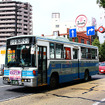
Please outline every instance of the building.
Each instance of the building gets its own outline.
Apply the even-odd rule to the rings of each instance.
[[[91,36],[87,36],[86,33],[86,27],[88,26],[92,26],[93,22],[94,21],[89,21],[87,18],[87,22],[85,26],[81,28],[77,27],[75,21],[62,21],[64,22],[60,21],[60,13],[52,13],[52,33],[57,32],[55,31],[59,31],[59,35],[60,33],[61,35],[69,38],[71,42],[72,41],[86,44],[92,44],[93,39],[95,39],[96,36],[97,37],[97,33],[95,36],[94,34],[94,38],[92,35],[92,39]],[[69,36],[69,29],[74,29],[75,28],[77,32],[77,37],[75,38],[71,38],[67,37]],[[95,23],[94,23],[95,25],[97,24]]]
[[[92,22],[91,24],[91,21],[88,20],[86,26],[85,26],[82,28],[78,28],[75,23],[75,21],[60,21],[60,13],[52,13],[52,32],[55,31],[59,31],[59,33],[66,33],[67,32],[67,28],[74,29],[72,28],[76,28],[76,30],[80,32],[81,31],[86,31],[86,27],[89,26],[91,26]]]
[[[101,14],[100,13],[100,18],[99,27],[102,26],[105,28],[105,10],[104,8]],[[105,32],[103,33],[98,33],[100,42],[101,44],[104,43],[105,39]]]
[[[19,2],[10,0],[2,0],[0,3],[0,46],[3,45],[5,45],[6,39],[11,36],[24,35],[31,35],[32,33],[32,6],[28,3]]]

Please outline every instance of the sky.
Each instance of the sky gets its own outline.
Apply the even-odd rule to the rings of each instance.
[[[88,19],[89,20],[91,21],[92,17],[96,18],[97,22],[98,25],[99,23],[100,15],[103,11],[103,8],[100,8],[97,3],[96,5],[96,0],[17,0],[15,1],[28,2],[32,5],[33,12],[32,10],[33,16],[33,34],[36,35],[42,35],[40,34],[50,35],[52,34],[51,29],[51,17],[52,13],[59,12],[60,14],[60,19],[61,21],[65,21],[69,20],[71,21],[75,21],[76,17],[81,14],[84,14]]]

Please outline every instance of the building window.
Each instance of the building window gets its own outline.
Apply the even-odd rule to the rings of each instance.
[[[76,42],[78,42],[78,38],[76,36],[75,41]]]
[[[81,43],[84,43],[84,39],[81,39]]]
[[[73,26],[76,27],[76,25]]]
[[[56,25],[56,28],[59,28],[59,25]]]
[[[73,39],[71,38],[69,38],[69,41],[73,41]]]
[[[90,45],[90,41],[86,41],[88,42],[86,43]]]

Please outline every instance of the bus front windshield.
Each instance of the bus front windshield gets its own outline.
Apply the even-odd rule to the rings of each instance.
[[[9,67],[35,67],[36,65],[36,51],[35,53],[36,50],[34,45],[15,45],[13,46],[7,46],[6,59],[6,66]]]

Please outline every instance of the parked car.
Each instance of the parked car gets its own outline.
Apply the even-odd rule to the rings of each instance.
[[[100,64],[99,62],[99,73],[101,73],[105,74],[105,62],[101,62]]]

